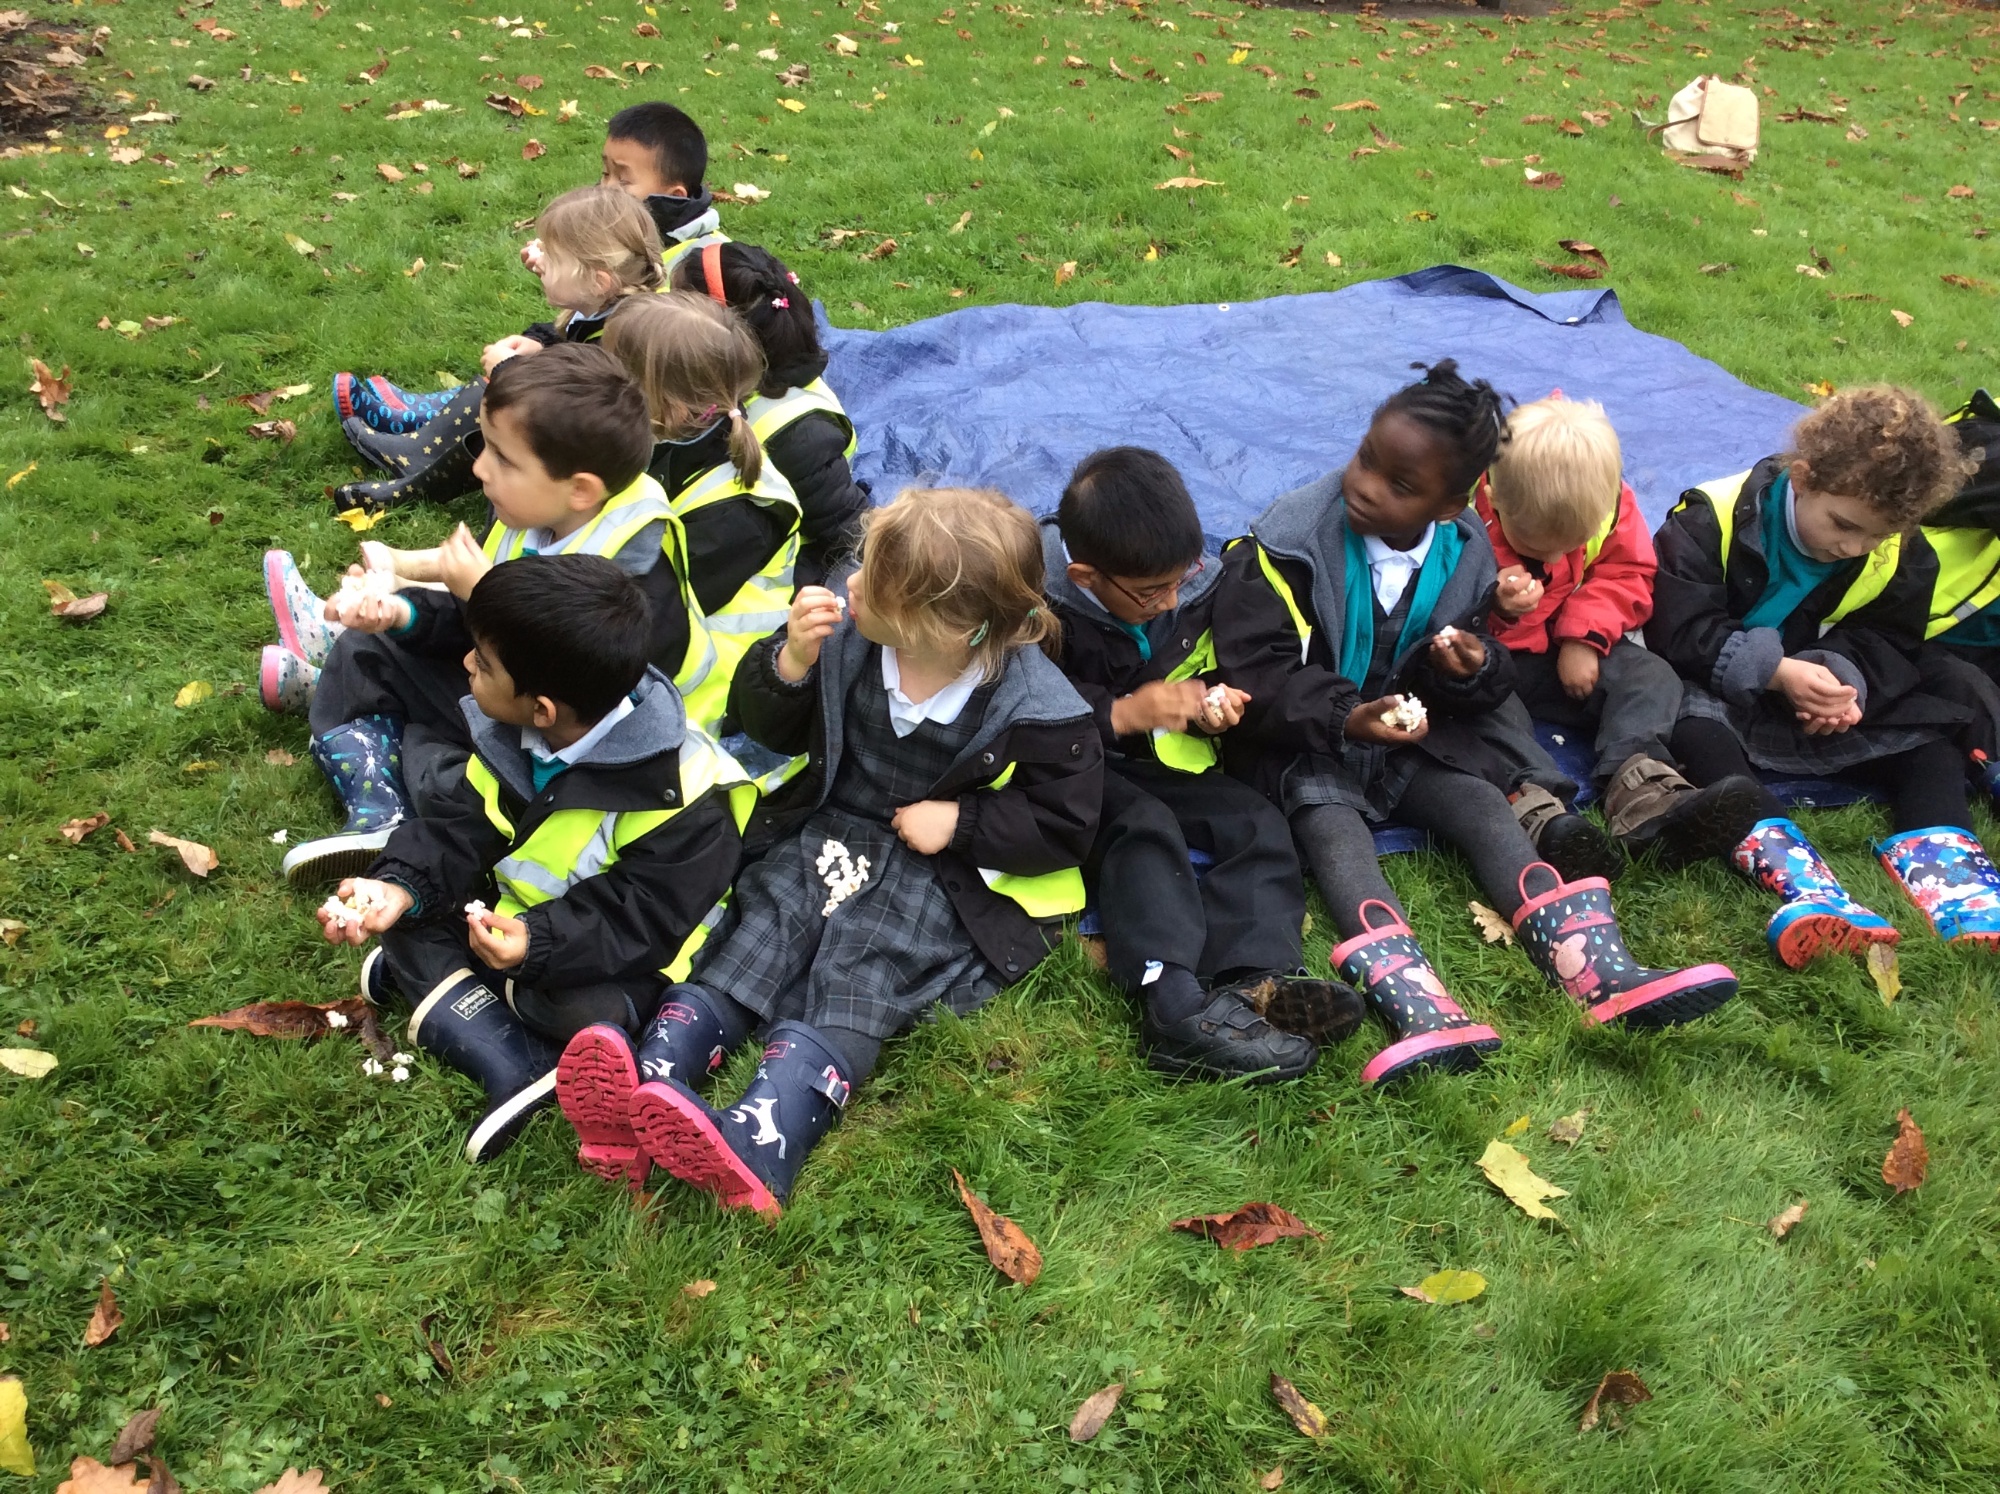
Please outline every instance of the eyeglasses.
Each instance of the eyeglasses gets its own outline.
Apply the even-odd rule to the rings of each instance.
[[[1177,580],[1134,592],[1107,573],[1100,572],[1106,582],[1139,607],[1150,608],[1163,599],[1191,582],[1205,570],[1206,560],[1199,559]]]

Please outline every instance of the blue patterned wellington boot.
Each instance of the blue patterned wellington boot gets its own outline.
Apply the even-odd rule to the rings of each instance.
[[[1364,1064],[1360,1078],[1365,1085],[1384,1084],[1425,1066],[1460,1073],[1480,1065],[1485,1054],[1501,1047],[1501,1040],[1492,1027],[1474,1023],[1450,997],[1403,919],[1391,905],[1371,898],[1358,909],[1365,931],[1335,948],[1330,957],[1337,974],[1356,988],[1389,1030],[1393,1041]],[[1376,910],[1388,920],[1378,926]]]
[[[2000,874],[1972,833],[1952,826],[1937,826],[1901,833],[1877,844],[1877,856],[1944,941],[2000,949]]]
[[[1737,979],[1727,966],[1709,963],[1677,971],[1640,966],[1626,948],[1613,911],[1608,884],[1599,877],[1566,883],[1546,862],[1524,868],[1518,886],[1524,900],[1512,923],[1534,965],[1577,1002],[1592,1025],[1618,1021],[1633,1029],[1678,1025],[1706,1014],[1737,995]],[[1553,886],[1538,896],[1528,894],[1530,880],[1546,878]]]
[[[1877,943],[1895,945],[1900,933],[1878,914],[1852,899],[1797,823],[1783,817],[1760,820],[1730,854],[1731,864],[1745,877],[1779,896],[1783,902],[1767,926],[1767,940],[1784,964],[1798,970],[1823,953],[1851,954]]]
[[[402,722],[379,714],[349,722],[312,740],[311,753],[330,781],[348,813],[341,832],[296,846],[283,859],[284,874],[292,885],[306,885],[363,874],[386,844],[394,828],[409,814],[408,798],[401,776],[400,750]]]
[[[634,1092],[632,1120],[651,1159],[689,1185],[713,1194],[725,1208],[748,1208],[775,1220],[811,1148],[831,1129],[851,1090],[842,1061],[822,1035],[804,1023],[781,1022],[768,1031],[762,1066],[736,1105],[720,1110],[709,1106],[677,1079],[648,1082]]]
[[[473,470],[481,445],[478,418],[485,387],[483,380],[457,388],[438,414],[413,435],[374,439],[358,449],[393,475],[385,479],[344,484],[333,491],[336,513],[358,507],[373,512],[416,502],[449,501],[479,487]],[[352,440],[357,432],[344,423]]]
[[[374,429],[391,434],[409,434],[435,418],[457,389],[421,394],[403,390],[382,376],[363,378],[348,371],[334,375],[333,392],[338,417],[342,420],[359,419]]]

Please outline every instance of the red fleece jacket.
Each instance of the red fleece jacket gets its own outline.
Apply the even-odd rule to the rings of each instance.
[[[1525,560],[1512,549],[1492,508],[1489,479],[1482,477],[1475,492],[1475,505],[1486,526],[1500,569],[1520,564],[1544,583],[1544,594],[1532,613],[1508,624],[1500,611],[1493,612],[1494,637],[1513,652],[1541,654],[1572,640],[1588,644],[1603,656],[1628,630],[1642,626],[1651,616],[1657,559],[1652,540],[1631,486],[1622,483],[1615,523],[1594,561],[1586,567],[1584,545],[1547,564]]]

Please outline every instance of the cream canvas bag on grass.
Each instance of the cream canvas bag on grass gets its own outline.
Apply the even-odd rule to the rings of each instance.
[[[1756,93],[1750,88],[1729,84],[1712,75],[1696,78],[1672,97],[1660,138],[1664,147],[1687,155],[1724,155],[1745,163],[1755,161],[1759,142],[1759,107]]]

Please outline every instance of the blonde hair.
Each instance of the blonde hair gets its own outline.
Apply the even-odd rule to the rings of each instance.
[[[1814,491],[1862,499],[1902,529],[1917,523],[1950,498],[1977,465],[1968,460],[1954,434],[1920,393],[1896,386],[1878,385],[1841,390],[1799,421],[1792,433],[1790,459],[1805,461]]]
[[[645,207],[620,189],[596,185],[569,191],[550,202],[537,217],[536,226],[547,268],[575,270],[585,274],[608,273],[617,287],[613,299],[660,290],[666,280],[660,235]],[[566,310],[556,323],[565,327],[577,313]]]
[[[702,432],[720,416],[729,420],[729,457],[743,483],[755,484],[763,468],[762,450],[742,407],[762,379],[766,360],[756,334],[736,315],[701,293],[678,290],[626,301],[607,322],[604,344],[625,366],[644,393],[657,438],[676,441]]]
[[[1530,539],[1565,540],[1564,551],[1584,543],[1615,510],[1622,489],[1622,456],[1619,437],[1599,402],[1573,401],[1554,395],[1516,407],[1508,419],[1508,437],[1490,467],[1491,502],[1504,530]]]
[[[1043,600],[1044,569],[1041,534],[1033,517],[997,490],[966,488],[909,489],[864,516],[859,558],[863,569],[863,598],[867,609],[912,647],[947,656],[964,649],[988,683],[999,677],[1009,651],[1030,645],[1053,646],[1059,627]]]

